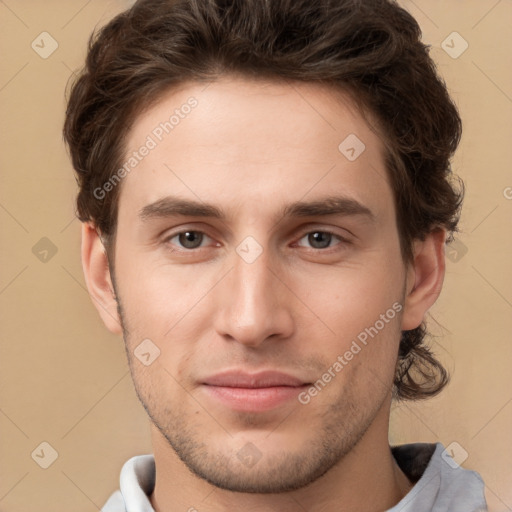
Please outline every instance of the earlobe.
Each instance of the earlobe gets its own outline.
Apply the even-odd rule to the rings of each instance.
[[[435,303],[441,292],[445,271],[445,250],[446,230],[438,229],[428,234],[424,240],[418,240],[414,242],[414,256],[407,273],[406,292],[404,311],[402,318],[402,330],[412,330],[420,325],[430,307]]]
[[[83,270],[86,283],[90,296],[104,323],[108,330],[115,334],[122,334],[122,328],[117,308],[117,303],[111,278],[108,260],[106,252],[102,242],[96,229],[91,223],[82,223],[82,242],[81,253]]]

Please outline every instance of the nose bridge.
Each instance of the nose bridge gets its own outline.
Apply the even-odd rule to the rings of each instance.
[[[253,315],[263,315],[265,309],[270,310],[275,305],[271,303],[276,300],[275,293],[275,285],[272,281],[273,276],[269,269],[267,255],[262,255],[250,264],[241,258],[236,262],[233,274],[234,286],[239,300],[240,312],[248,322]]]
[[[229,337],[243,344],[255,346],[261,343],[270,336],[278,336],[285,337],[290,335],[293,329],[292,317],[285,300],[285,293],[279,281],[270,268],[270,256],[267,251],[263,251],[255,257],[246,258],[239,248],[233,259],[233,268],[224,284],[225,289],[222,295],[222,302],[217,305],[219,309],[217,330],[221,334]],[[245,249],[242,242],[241,248]]]

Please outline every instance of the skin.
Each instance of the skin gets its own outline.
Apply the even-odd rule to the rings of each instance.
[[[393,459],[387,439],[392,386],[401,331],[416,328],[440,293],[444,272],[444,230],[437,230],[414,244],[414,260],[407,264],[402,261],[392,193],[384,165],[384,146],[376,131],[369,127],[348,98],[320,85],[256,82],[237,77],[223,77],[208,86],[191,82],[169,92],[135,121],[126,141],[130,151],[140,147],[154,128],[193,95],[199,105],[122,180],[115,247],[114,276],[99,236],[91,223],[83,224],[82,259],[87,286],[106,327],[115,334],[123,334],[135,389],[150,418],[156,469],[156,485],[150,500],[156,511],[192,510],[311,511],[383,511],[395,505],[412,486]],[[313,384],[347,350],[357,335],[376,322],[396,302],[404,307],[306,406],[293,399],[264,412],[238,412],[211,397],[201,384],[204,378],[234,367],[252,373],[265,369],[279,370]],[[366,207],[373,215],[339,213],[327,215],[283,216],[283,209],[291,203],[321,201],[329,197],[345,197]],[[223,219],[193,215],[140,216],[141,210],[167,196],[212,205],[224,213]],[[351,132],[364,142],[366,149],[355,161],[349,161],[337,147]],[[135,348],[148,337],[160,349],[160,356],[147,367],[134,356]],[[263,250],[253,263],[246,262],[235,249],[250,235]],[[199,248],[186,249],[177,233],[189,230],[205,233]],[[251,442],[262,457],[250,467],[236,455]],[[335,235],[314,235],[326,242],[321,248],[309,234],[329,231]]]

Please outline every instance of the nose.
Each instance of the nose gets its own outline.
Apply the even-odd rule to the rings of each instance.
[[[216,307],[215,324],[216,332],[226,339],[233,340],[249,347],[257,347],[270,338],[274,340],[289,338],[294,330],[294,323],[291,311],[292,300],[289,296],[290,292],[277,276],[277,272],[271,269],[268,255],[264,252],[256,261],[249,263],[234,254],[234,267],[222,282],[222,287],[217,296],[218,303]]]

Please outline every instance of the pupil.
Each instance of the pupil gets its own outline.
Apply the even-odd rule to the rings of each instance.
[[[196,248],[200,246],[202,241],[202,234],[197,232],[186,232],[179,235],[179,240],[181,245],[186,248]]]
[[[329,246],[332,238],[329,233],[321,232],[312,233],[308,236],[310,245],[315,248],[325,248]]]

